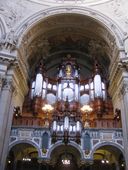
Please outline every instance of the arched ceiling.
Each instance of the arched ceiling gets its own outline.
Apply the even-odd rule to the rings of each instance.
[[[10,151],[14,153],[15,159],[20,160],[22,160],[23,157],[30,157],[30,154],[32,159],[32,153],[36,158],[38,156],[38,152],[35,147],[30,144],[26,143],[19,143],[21,144],[17,144],[12,147]]]
[[[94,156],[96,158],[98,154],[101,154],[102,158],[104,154],[105,157],[105,155],[108,156],[109,160],[110,158],[112,162],[112,155],[114,158],[115,159],[118,161],[120,156],[123,155],[123,154],[120,149],[114,146],[110,145],[106,145],[104,146],[103,146],[99,148],[95,151]]]
[[[46,67],[48,72],[48,76],[52,77],[56,76],[57,70],[57,66],[61,63],[61,59],[68,54],[76,58],[79,65],[81,69],[81,74],[83,78],[86,78],[92,74],[93,66],[93,62],[96,57],[98,61],[102,67],[104,71],[104,75],[108,73],[108,68],[110,61],[112,51],[115,40],[113,35],[111,35],[107,29],[103,25],[97,21],[87,16],[75,14],[59,14],[51,17],[48,17],[34,26],[27,32],[26,36],[24,36],[22,45],[24,45],[26,49],[27,60],[29,64],[30,70],[30,74],[32,75],[38,63],[42,58],[45,59]]]

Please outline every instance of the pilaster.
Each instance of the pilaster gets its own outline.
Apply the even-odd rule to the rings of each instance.
[[[1,90],[4,82],[4,76],[0,75],[0,92],[1,94]]]
[[[113,69],[111,71],[110,80],[110,84],[109,91],[112,97],[113,102],[114,106],[114,108],[117,108],[121,110],[121,114],[122,128],[123,132],[124,150],[124,154],[126,165],[126,169],[128,169],[128,59],[127,57],[123,57],[119,59],[113,64]]]
[[[127,78],[123,78],[123,79],[120,90],[119,96],[121,107],[121,116],[122,122],[123,134],[124,150],[125,157],[126,169],[128,169],[128,76]]]
[[[0,122],[1,120],[0,127],[0,142],[1,140],[0,145],[0,169],[3,170],[4,168],[4,167],[6,160],[7,152],[8,148],[9,138],[11,127],[13,115],[13,95],[15,91],[15,87],[14,86],[12,77],[11,79],[6,78],[3,83],[3,85],[0,96],[0,109],[1,107],[0,116]]]

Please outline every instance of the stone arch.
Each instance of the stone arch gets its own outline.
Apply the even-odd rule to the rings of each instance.
[[[38,156],[41,157],[42,153],[42,152],[39,147],[35,142],[28,140],[19,140],[17,141],[16,141],[10,144],[9,146],[8,153],[11,149],[11,148],[18,144],[24,143],[29,144],[36,148],[38,153]]]
[[[122,146],[116,143],[110,142],[101,142],[103,143],[98,143],[98,144],[94,146],[91,152],[90,157],[93,159],[94,152],[99,148],[105,146],[112,146],[118,149],[119,149],[119,152],[120,150],[124,157],[124,150]]]
[[[74,142],[70,142],[67,146],[71,146],[75,148],[73,149],[75,149],[80,153],[81,159],[84,159],[84,153],[81,148],[78,144]],[[53,150],[60,146],[64,146],[64,143],[62,142],[57,142],[56,144],[52,145],[47,154],[47,158],[50,159],[51,154]]]
[[[24,35],[33,27],[45,19],[52,16],[62,14],[80,14],[89,17],[93,19],[99,23],[105,28],[107,28],[107,31],[116,38],[116,42],[119,49],[120,48],[124,46],[124,42],[123,41],[125,38],[125,34],[121,28],[116,24],[116,22],[111,19],[103,14],[95,10],[85,7],[70,6],[66,7],[58,6],[60,7],[54,7],[46,9],[47,10],[40,11],[36,13],[29,17],[16,28],[15,33],[19,39],[19,44],[20,44]]]
[[[18,57],[22,59],[24,63],[25,73],[28,73],[30,68],[34,70],[34,64],[32,68],[31,66],[32,66],[29,61],[33,62],[34,58],[34,56],[32,61],[30,58],[31,54],[30,54],[32,50],[29,51],[29,46],[32,42],[34,40],[39,36],[43,34],[46,34],[50,36],[49,32],[46,30],[40,29],[44,31],[41,34],[40,31],[35,31],[40,24],[45,22],[46,21],[52,20],[52,17],[61,17],[61,15],[70,15],[74,16],[78,15],[86,20],[86,18],[91,21],[93,21],[100,27],[98,31],[97,29],[96,35],[100,37],[105,42],[108,47],[107,49],[106,47],[106,53],[108,56],[110,63],[110,73],[113,68],[113,61],[118,60],[116,59],[125,57],[125,49],[124,40],[126,37],[125,33],[123,31],[113,20],[97,11],[86,7],[68,6],[69,7],[61,6],[57,6],[59,7],[54,7],[46,9],[47,10],[42,10],[36,13],[29,17],[25,20],[14,30],[15,34],[15,36],[18,40],[17,49],[19,48]],[[38,63],[39,56],[38,55],[35,65],[37,61]],[[47,53],[47,48],[44,47],[46,50],[45,52]],[[28,76],[24,76],[28,78],[29,76],[30,75],[26,74]],[[49,59],[50,57],[52,55],[49,55]],[[51,29],[50,32],[52,34]],[[90,39],[92,38],[90,35]],[[82,28],[84,27],[79,27]],[[35,53],[36,55],[36,50]]]

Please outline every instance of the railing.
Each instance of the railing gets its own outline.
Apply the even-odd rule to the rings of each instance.
[[[121,128],[121,121],[119,120],[120,121],[116,120],[112,119],[114,120],[105,119],[107,120],[95,120],[91,122],[90,123],[90,127],[95,128]]]
[[[81,133],[81,138],[84,137],[84,134],[88,133],[91,138],[92,139],[107,140],[107,141],[110,140],[116,140],[123,139],[123,136],[122,129],[98,129],[94,128],[96,129],[83,129],[83,131]],[[31,139],[36,137],[41,138],[42,138],[42,134],[45,132],[51,133],[49,129],[47,128],[28,128],[12,126],[10,138],[13,137],[13,138],[16,137],[21,139],[22,138],[29,139],[29,138]]]
[[[13,121],[13,126],[17,126],[30,127],[43,127],[45,126],[45,122],[40,118],[36,117],[17,117],[19,118],[14,118]],[[114,120],[105,119],[107,120],[97,120],[90,122],[90,128],[102,128],[100,129],[105,128],[121,128],[121,121],[116,120],[112,119]]]
[[[19,118],[14,118],[13,121],[13,125],[12,123],[13,126],[28,127],[42,127],[46,124],[45,123],[41,118],[35,117],[17,117]]]

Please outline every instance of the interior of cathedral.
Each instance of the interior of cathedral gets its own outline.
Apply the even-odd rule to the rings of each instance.
[[[60,141],[63,143],[52,151],[49,160],[45,161],[40,158],[39,160],[37,150],[31,144],[18,144],[11,149],[8,159],[9,163],[7,167],[7,170],[10,164],[12,165],[12,169],[21,170],[27,170],[31,167],[34,170],[38,168],[42,169],[49,168],[56,170],[65,168],[73,170],[86,169],[98,170],[98,168],[116,170],[116,161],[120,162],[120,169],[124,169],[124,161],[123,156],[120,150],[114,146],[102,146],[95,150],[93,154],[93,159],[82,165],[81,154],[76,148],[69,145],[72,141],[83,147],[85,154],[89,156],[91,149],[92,141],[90,131],[97,129],[121,129],[121,119],[120,110],[117,109],[114,113],[112,101],[108,91],[109,85],[108,72],[110,61],[107,51],[109,47],[103,39],[98,35],[94,35],[88,26],[86,31],[82,29],[79,25],[75,28],[74,25],[76,20],[82,22],[82,17],[78,15],[70,16],[72,15],[66,15],[62,16],[57,16],[49,19],[40,24],[45,24],[54,20],[59,20],[56,30],[47,31],[45,37],[42,34],[34,39],[28,47],[28,51],[30,56],[28,59],[29,67],[30,68],[29,73],[30,78],[28,84],[29,90],[27,95],[26,95],[22,110],[18,107],[14,108],[13,127],[30,127],[28,128],[36,127],[46,129],[45,133],[41,134],[42,140],[42,152],[46,153],[49,148],[49,138],[51,135],[51,145],[55,144]],[[91,25],[98,24],[88,18],[84,18],[85,24],[86,25]],[[60,28],[60,23],[63,17],[64,28]],[[96,135],[98,139],[98,132],[96,132]],[[94,140],[95,144],[98,141]],[[78,26],[80,30],[78,33]]]
[[[13,77],[15,84],[12,91],[16,91],[14,95],[9,93],[15,102],[10,102],[10,106],[8,110],[12,110],[12,117],[8,116],[7,121],[11,120],[10,130],[7,135],[9,139],[6,145],[8,145],[5,161],[5,170],[97,170],[126,170],[127,163],[126,156],[127,151],[123,148],[127,144],[127,139],[124,140],[124,133],[123,129],[126,129],[124,113],[127,109],[120,105],[127,99],[119,96],[125,93],[121,88],[122,84],[123,74],[126,79],[126,60],[120,60],[116,57],[119,55],[119,44],[122,41],[116,42],[119,37],[115,32],[112,32],[115,27],[111,24],[112,31],[106,26],[108,21],[105,24],[91,16],[73,12],[67,7],[67,12],[49,15],[43,19],[38,19],[33,25],[31,16],[28,23],[24,23],[24,29],[18,28],[16,33],[12,31],[9,35],[8,41],[0,41],[1,48],[6,56],[8,51],[12,55],[17,54],[16,59],[11,60],[6,72],[8,79],[14,70]],[[7,83],[4,82],[1,89],[7,88]],[[20,39],[14,39],[14,34],[19,35]],[[27,24],[30,22],[30,26],[28,29]],[[90,12],[93,17],[96,14]],[[41,16],[48,13],[41,13]],[[0,97],[0,103],[2,96],[4,91]],[[4,118],[3,124],[6,122]],[[128,105],[125,102],[125,107]]]

